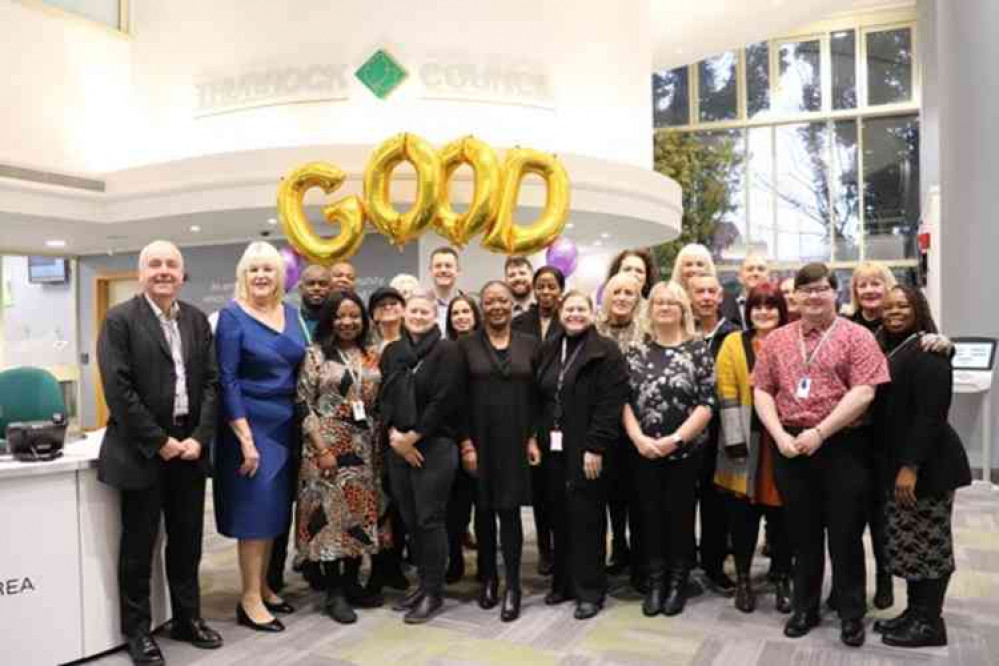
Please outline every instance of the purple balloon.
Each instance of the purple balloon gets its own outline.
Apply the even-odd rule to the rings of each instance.
[[[546,254],[546,261],[548,265],[556,266],[567,278],[573,273],[577,264],[578,251],[574,243],[566,237],[558,237],[548,248]]]
[[[299,280],[301,268],[300,262],[300,258],[291,247],[284,247],[279,251],[284,263],[285,269],[285,289],[289,290],[293,289]]]

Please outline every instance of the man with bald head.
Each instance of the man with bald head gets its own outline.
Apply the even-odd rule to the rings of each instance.
[[[727,319],[737,324],[744,330],[748,328],[748,323],[745,319],[744,310],[749,291],[755,287],[770,280],[769,265],[766,256],[758,252],[751,252],[744,258],[739,271],[738,280],[742,288],[740,295],[726,293],[721,308],[722,315]]]
[[[300,277],[298,288],[301,299],[301,314],[310,334],[310,341],[314,336],[319,320],[319,313],[333,289],[332,279],[330,270],[320,264],[310,264],[305,268]],[[342,285],[342,276],[340,280]],[[342,271],[338,274],[342,275]]]
[[[329,269],[329,273],[331,282],[331,292],[355,291],[356,283],[356,270],[350,262],[346,261],[335,262]]]
[[[98,462],[98,479],[120,491],[121,534],[118,567],[121,625],[131,658],[135,664],[163,664],[163,655],[151,634],[150,581],[153,552],[162,515],[166,530],[166,565],[173,614],[171,636],[200,648],[218,648],[223,639],[201,619],[198,574],[201,552],[208,446],[214,435],[217,412],[218,375],[209,322],[200,310],[177,299],[184,282],[184,260],[176,245],[158,240],[145,247],[139,257],[139,277],[142,293],[108,311],[98,339],[97,356],[109,416]]]

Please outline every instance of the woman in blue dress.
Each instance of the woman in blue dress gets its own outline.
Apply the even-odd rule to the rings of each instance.
[[[284,289],[283,261],[275,248],[266,242],[251,242],[237,266],[236,298],[220,311],[215,339],[220,374],[221,402],[213,487],[218,532],[238,540],[238,554],[242,580],[242,596],[236,610],[238,624],[262,631],[282,631],[285,626],[271,613],[288,613],[294,610],[267,586],[266,573],[274,538],[288,531],[294,491],[292,487],[294,404],[298,370],[307,344],[303,325],[296,309],[283,303]]]

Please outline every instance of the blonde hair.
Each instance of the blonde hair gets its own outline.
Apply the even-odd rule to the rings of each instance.
[[[646,332],[651,336],[655,335],[652,313],[655,300],[660,295],[670,298],[680,303],[682,313],[681,326],[686,339],[697,338],[696,326],[689,297],[685,288],[678,283],[671,280],[670,282],[660,282],[654,285],[649,295],[648,306],[649,313]]]
[[[633,318],[639,317],[644,300],[641,293],[642,289],[641,285],[637,279],[633,275],[622,273],[617,273],[606,282],[603,288],[603,295],[598,314],[598,321],[605,322],[610,318],[611,299],[613,292],[622,284],[629,281],[634,286],[637,298],[632,313]]]
[[[896,280],[893,274],[888,267],[880,263],[872,261],[866,261],[856,266],[851,276],[850,293],[850,303],[846,309],[848,316],[852,316],[858,312],[861,308],[857,291],[857,284],[862,278],[871,277],[879,279],[883,282],[885,290],[885,296],[896,284]]]
[[[423,300],[428,302],[436,308],[437,304],[437,299],[435,294],[430,290],[419,287],[414,290],[410,294],[405,300],[407,304],[411,301],[416,300]]]
[[[390,287],[397,290],[402,294],[404,298],[409,294],[420,288],[420,282],[416,277],[410,274],[400,273],[393,277],[389,284]]]
[[[689,258],[699,257],[703,259],[707,267],[706,271],[712,275],[716,275],[716,269],[709,250],[704,245],[696,243],[691,243],[682,247],[675,259],[673,264],[673,268],[670,279],[670,283],[677,284],[686,289],[687,285],[683,281],[682,276],[684,263]]]
[[[247,272],[252,264],[262,262],[273,267],[275,271],[275,291],[272,297],[272,304],[281,302],[285,295],[285,268],[283,259],[277,249],[270,242],[256,241],[249,244],[239,261],[236,268],[236,281],[235,296],[239,301],[249,302],[250,298]]]

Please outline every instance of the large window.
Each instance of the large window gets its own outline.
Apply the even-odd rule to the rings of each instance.
[[[41,3],[96,22],[116,30],[126,31],[128,0],[40,0]]]
[[[807,261],[827,261],[847,272],[854,263],[868,259],[884,261],[900,274],[909,276],[916,264],[915,236],[919,218],[919,117],[913,23],[864,24],[878,17],[839,22],[837,28],[760,42],[652,76],[655,133],[688,132],[707,150],[722,151],[732,156],[729,202],[701,240],[711,247],[720,265],[736,265],[748,251],[764,251],[786,271]],[[697,205],[697,194],[687,200]]]

